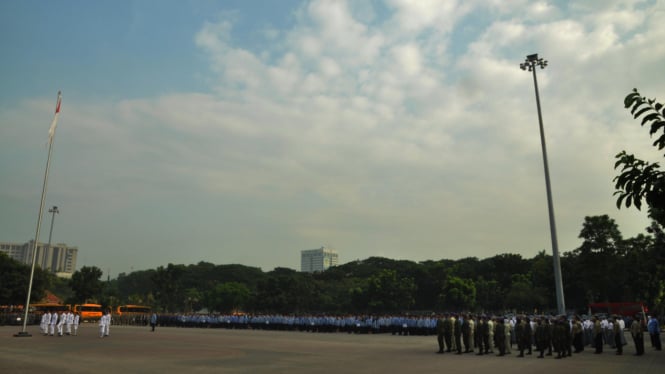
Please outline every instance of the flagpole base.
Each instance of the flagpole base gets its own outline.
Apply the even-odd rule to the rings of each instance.
[[[31,337],[33,336],[29,333],[25,331],[21,331],[13,335],[15,337]]]

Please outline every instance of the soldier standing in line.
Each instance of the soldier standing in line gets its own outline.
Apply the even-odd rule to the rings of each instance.
[[[475,347],[479,350],[478,351],[477,355],[482,355],[483,353],[483,339],[482,337],[484,328],[486,324],[483,317],[481,315],[478,319],[478,323],[476,325],[474,340],[476,344],[475,343]]]
[[[469,347],[472,353],[474,349],[478,343],[476,343],[476,338],[475,336],[477,327],[476,326],[476,317],[471,315],[470,314],[468,319],[469,323]]]
[[[484,320],[483,327],[481,333],[482,344],[479,345],[479,350],[482,352],[484,349],[484,354],[489,354],[491,349],[490,342],[490,326],[492,326],[492,324],[490,324],[490,319],[485,316],[482,316],[483,320]]]
[[[505,343],[504,345],[506,354],[511,354],[511,344],[512,346],[511,337],[511,331],[512,327],[510,322],[507,318],[506,320],[505,318],[503,325],[505,333]]]
[[[631,334],[635,345],[636,351],[635,355],[640,356],[644,354],[643,324],[642,316],[636,315],[636,316],[632,323],[630,327]]]
[[[571,325],[565,315],[561,315],[561,321],[564,327],[564,331],[563,329],[565,339],[564,340],[565,356],[563,357],[571,357],[572,355],[572,350],[573,338],[571,330]]]
[[[463,319],[461,315],[458,315],[454,322],[453,330],[455,346],[457,349],[457,353],[455,354],[462,354],[462,344],[461,340],[462,332],[462,319]]]
[[[561,319],[562,318],[557,318],[554,323],[553,328],[552,340],[554,348],[557,354],[556,359],[564,358],[566,354],[565,343],[566,338],[565,335],[566,325],[565,327]]]
[[[495,345],[499,352],[497,356],[504,356],[506,351],[506,339],[505,332],[506,330],[504,326],[502,317],[496,318],[494,338],[495,340]]]
[[[465,350],[464,353],[468,353],[473,352],[473,349],[471,349],[470,344],[470,329],[469,320],[471,316],[467,315],[462,320],[461,328],[462,330],[462,338]]]
[[[573,322],[572,330],[573,338],[573,344],[575,348],[575,353],[579,353],[584,350],[583,335],[583,327],[579,316],[576,316]]]
[[[621,334],[623,334],[623,331],[616,315],[614,316],[613,327],[613,336],[616,348],[616,355],[622,355],[623,351],[623,345],[621,339]]]
[[[545,349],[547,343],[546,338],[547,331],[547,327],[543,321],[543,318],[537,318],[537,323],[534,336],[535,336],[536,350],[540,352],[539,358],[543,358]]]
[[[603,331],[601,323],[598,317],[599,316],[594,316],[593,319],[594,320],[593,331],[594,340],[595,354],[601,354],[603,350]]]
[[[444,341],[446,345],[446,350],[447,352],[451,352],[453,339],[452,340],[453,334],[453,322],[451,318],[452,317],[447,314],[444,315],[443,324],[443,329]]]
[[[486,319],[488,326],[488,339],[489,343],[488,345],[489,353],[494,353],[493,349],[496,345],[494,340],[495,330],[495,325],[493,319],[494,318],[489,317]]]
[[[438,316],[436,323],[437,341],[439,349],[436,353],[440,354],[444,353],[444,330],[445,320],[444,322],[445,317],[441,316]]]
[[[524,333],[524,325],[521,317],[516,318],[515,329],[515,336],[517,344],[517,347],[519,351],[519,355],[516,357],[524,357],[524,347],[522,341],[522,336]]]
[[[524,344],[528,350],[527,355],[531,355],[532,353],[533,333],[529,317],[525,318],[524,337]]]

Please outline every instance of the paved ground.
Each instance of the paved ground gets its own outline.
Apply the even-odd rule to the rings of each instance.
[[[377,335],[361,335],[241,330],[158,328],[153,334],[147,328],[112,326],[110,338],[98,338],[97,326],[86,324],[80,328],[79,336],[47,337],[40,335],[36,326],[29,326],[28,331],[33,337],[14,337],[21,327],[8,326],[0,327],[0,373],[112,373],[116,374],[145,373],[382,373],[505,373],[628,373],[632,374],[665,373],[665,351],[654,351],[647,340],[647,354],[641,357],[633,356],[632,340],[625,348],[623,356],[616,356],[613,351],[607,350],[601,355],[595,355],[589,349],[571,358],[556,360],[551,357],[537,359],[535,355],[518,358],[514,355],[505,357],[443,354],[436,354],[436,337]]]

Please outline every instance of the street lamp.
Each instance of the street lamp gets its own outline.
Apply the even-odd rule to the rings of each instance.
[[[558,249],[556,229],[549,172],[543,123],[536,74],[536,65],[543,69],[548,65],[547,61],[541,58],[538,58],[538,54],[527,55],[525,62],[520,64],[520,69],[532,72],[533,76],[538,115],[545,176],[546,187],[549,217],[553,257],[553,263],[555,279],[555,284],[557,304],[557,309],[559,314],[565,314],[565,304],[562,281],[560,258]]]
[[[49,240],[48,238],[47,254],[51,247],[51,241],[55,214],[59,213],[58,207],[57,206],[53,206],[53,207],[49,209],[49,213],[52,213],[52,218],[50,227]]]

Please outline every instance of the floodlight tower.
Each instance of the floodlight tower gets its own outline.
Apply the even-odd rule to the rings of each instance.
[[[559,314],[565,314],[565,304],[562,281],[561,267],[558,247],[554,212],[548,163],[544,130],[539,95],[536,72],[538,65],[542,70],[547,66],[548,62],[542,58],[538,58],[538,54],[532,54],[527,56],[524,62],[519,65],[521,69],[527,71],[532,72],[534,84],[538,115],[545,176],[546,187],[550,226],[555,280],[555,285],[557,304],[557,310]]]

